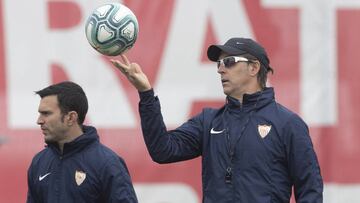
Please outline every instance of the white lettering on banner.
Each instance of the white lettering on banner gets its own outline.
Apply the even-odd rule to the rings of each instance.
[[[324,202],[329,203],[343,203],[347,202],[351,203],[360,202],[360,195],[359,197],[360,189],[360,184],[338,184],[333,183],[329,184],[325,184],[324,187]]]
[[[174,203],[196,203],[200,202],[196,193],[189,185],[178,183],[135,183],[134,188],[138,198],[138,201],[144,203],[157,203],[161,202]]]
[[[162,110],[166,123],[172,125],[177,125],[185,121],[189,114],[190,106],[195,99],[223,99],[224,97],[219,75],[216,73],[216,64],[202,64],[200,62],[204,40],[206,35],[206,27],[208,19],[212,20],[215,32],[220,42],[223,43],[232,36],[241,36],[252,37],[252,30],[242,1],[236,0],[227,0],[225,5],[222,0],[199,0],[195,1],[189,0],[180,0],[175,2],[175,6],[169,32],[168,39],[161,64],[158,78],[155,89],[161,98]],[[229,26],[229,24],[223,22],[231,22],[240,26]]]
[[[311,125],[331,125],[336,123],[338,118],[337,97],[337,76],[337,55],[337,40],[336,9],[341,8],[360,8],[360,1],[356,0],[294,0],[290,1],[286,0],[261,0],[262,4],[267,7],[285,8],[296,7],[300,9],[300,62],[300,74],[301,100],[300,105],[301,113],[305,120]]]
[[[88,16],[94,8],[111,0],[106,1],[100,0],[95,1],[83,0],[70,1],[78,5],[82,13],[82,22],[70,29],[56,30],[48,30],[48,17],[46,7],[48,1],[42,0],[33,1],[11,0],[4,0],[4,24],[6,56],[6,75],[8,99],[8,121],[11,128],[34,128],[37,115],[37,107],[39,99],[36,95],[35,97],[33,92],[51,84],[50,64],[55,62],[63,65],[70,79],[80,84],[84,89],[87,94],[89,101],[89,121],[99,127],[130,127],[135,126],[136,121],[125,94],[112,70],[101,59],[100,55],[93,50],[86,40],[84,32],[84,23]]]

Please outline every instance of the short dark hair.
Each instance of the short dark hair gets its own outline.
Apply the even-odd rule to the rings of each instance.
[[[260,69],[257,76],[257,79],[259,83],[261,88],[264,89],[266,86],[267,79],[267,75],[270,71],[273,74],[274,71],[273,70],[270,66],[267,67],[263,64],[254,56],[250,54],[244,54],[240,56],[247,58],[251,61],[253,61],[258,60],[260,64]]]
[[[34,92],[42,98],[47,96],[56,95],[57,97],[59,107],[61,111],[62,115],[64,115],[71,111],[75,111],[78,115],[78,119],[77,121],[79,125],[82,125],[85,119],[88,109],[88,101],[85,93],[81,87],[77,84],[73,82],[69,81],[66,81],[51,85],[41,90]]]

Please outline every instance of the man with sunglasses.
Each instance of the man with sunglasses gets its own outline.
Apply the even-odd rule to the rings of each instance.
[[[167,131],[160,109],[159,97],[154,96],[154,92],[147,78],[138,64],[132,63],[122,54],[123,61],[112,60],[113,65],[118,68],[139,91],[140,99],[139,107],[143,136],[149,152],[153,160],[159,163],[168,163],[186,160],[202,156],[203,202],[209,203],[230,202],[258,203],[273,202],[289,202],[293,187],[296,201],[316,203],[322,202],[323,183],[318,162],[309,134],[307,126],[300,117],[275,101],[273,87],[266,87],[267,74],[273,71],[265,49],[252,39],[244,38],[231,38],[223,45],[211,45],[206,53],[211,61],[217,62],[217,71],[220,75],[224,93],[227,97],[224,106],[219,109],[206,108],[200,113],[172,131]]]

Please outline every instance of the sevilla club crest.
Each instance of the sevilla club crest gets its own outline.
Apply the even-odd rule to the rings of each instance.
[[[76,170],[75,175],[75,180],[77,185],[79,186],[83,183],[86,178],[86,174],[85,172]]]
[[[258,125],[258,129],[259,135],[263,138],[265,138],[267,136],[271,129],[271,125]]]

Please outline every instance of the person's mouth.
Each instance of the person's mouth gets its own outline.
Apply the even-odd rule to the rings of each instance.
[[[230,82],[226,79],[221,79],[222,84]]]
[[[43,127],[41,127],[42,132],[48,131],[47,130],[47,129]]]

